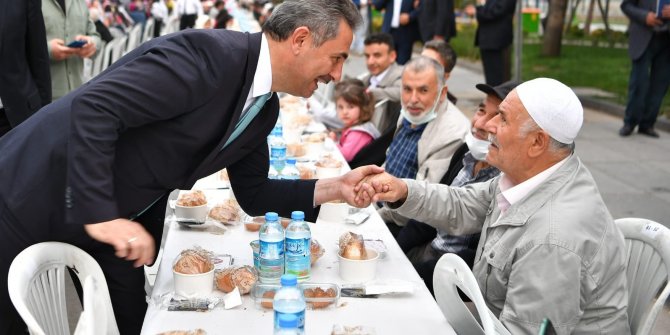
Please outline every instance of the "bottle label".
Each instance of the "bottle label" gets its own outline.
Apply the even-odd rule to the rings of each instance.
[[[303,309],[301,312],[293,313],[283,313],[276,311],[274,313],[274,327],[275,329],[279,329],[279,323],[278,325],[279,315],[284,314],[291,314],[295,315],[298,320],[298,328],[303,331],[304,331],[305,321],[305,312]]]
[[[284,241],[282,240],[275,242],[269,242],[261,240],[259,244],[260,244],[260,248],[259,257],[262,259],[272,259],[270,260],[280,259],[284,257]]]
[[[284,146],[280,147],[271,147],[270,152],[270,157],[274,159],[284,159],[286,156],[286,147]]]
[[[311,261],[310,252],[310,238],[299,238],[295,239],[291,238],[286,238],[286,273],[295,275],[300,279],[304,279],[310,276]]]

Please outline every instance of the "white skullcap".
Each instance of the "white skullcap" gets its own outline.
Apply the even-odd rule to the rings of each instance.
[[[521,102],[537,125],[550,135],[554,139],[565,144],[571,144],[578,134],[583,122],[583,109],[579,100],[573,91],[567,86],[556,80],[548,78],[537,78],[523,83],[516,87],[517,93]]]

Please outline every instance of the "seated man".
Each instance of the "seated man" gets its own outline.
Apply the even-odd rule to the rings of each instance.
[[[385,173],[358,186],[358,198],[387,201],[387,207],[402,215],[415,218],[455,235],[481,233],[473,271],[488,307],[512,334],[537,334],[543,319],[548,317],[558,334],[630,334],[627,313],[626,267],[623,236],[616,226],[589,171],[574,153],[574,143],[583,121],[583,109],[577,97],[570,88],[553,79],[539,78],[522,84],[510,93],[499,106],[498,114],[485,125],[491,143],[486,159],[488,163],[500,169],[501,175],[486,182],[455,187],[397,178]]]
[[[398,122],[398,128],[388,150],[385,165],[386,171],[396,177],[438,182],[446,172],[453,154],[463,142],[466,134],[470,131],[470,122],[457,107],[446,99],[447,87],[444,81],[443,68],[438,62],[428,57],[421,56],[411,60],[406,64],[402,77],[402,103],[401,116]],[[394,234],[406,223],[408,219],[392,213],[385,208],[380,208],[380,214]]]
[[[452,158],[449,169],[440,182],[445,185],[460,186],[486,181],[498,175],[500,170],[488,164],[485,160],[489,144],[484,126],[488,121],[496,115],[498,106],[510,91],[516,87],[517,83],[511,81],[495,87],[484,84],[476,84],[477,88],[486,94],[486,98],[480,103],[472,119],[472,131],[466,135],[465,142],[458,149]],[[479,234],[473,234],[458,236],[454,236],[442,229],[436,229],[426,224],[411,219],[401,230],[397,236],[397,240],[401,248],[406,254],[430,291],[433,292],[433,274],[436,263],[444,253],[454,253],[460,256],[472,268],[479,238]]]
[[[445,82],[449,79],[451,71],[452,71],[456,64],[457,58],[457,54],[449,44],[442,40],[432,40],[425,43],[421,55],[436,59],[444,68]],[[453,104],[457,104],[457,98],[448,91],[447,97]]]
[[[368,73],[362,80],[368,88],[375,98],[375,103],[385,99],[389,101],[383,107],[376,109],[372,121],[381,133],[387,132],[388,128],[394,127],[399,115],[402,67],[395,62],[396,58],[396,52],[394,48],[393,38],[389,34],[383,33],[369,35],[364,42],[364,51]],[[314,100],[310,99],[310,105],[312,110],[315,114],[316,119],[330,128],[341,129],[343,125],[336,115],[335,108],[326,108],[316,105]]]

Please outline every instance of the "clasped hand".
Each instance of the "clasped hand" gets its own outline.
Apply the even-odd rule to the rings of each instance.
[[[407,196],[408,191],[406,183],[386,172],[369,175],[358,182],[354,189],[356,193],[355,201],[366,206],[373,202],[383,201],[388,202],[396,202],[400,201],[404,202]]]

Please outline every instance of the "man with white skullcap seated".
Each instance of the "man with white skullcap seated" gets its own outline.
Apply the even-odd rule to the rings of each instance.
[[[429,224],[455,235],[481,233],[473,271],[488,307],[512,334],[537,334],[543,319],[548,317],[558,334],[630,334],[627,316],[627,287],[625,271],[624,241],[601,197],[591,174],[574,152],[574,141],[583,123],[583,109],[574,92],[562,83],[549,78],[539,78],[521,84],[506,97],[499,107],[498,115],[485,124],[491,143],[486,161],[501,170],[501,175],[489,181],[458,188],[406,179],[397,179],[385,173],[369,178],[359,185],[359,198],[374,201],[386,201],[385,205],[400,214]]]

